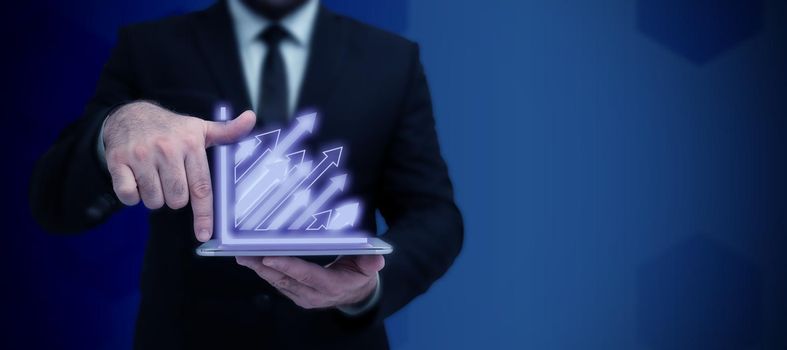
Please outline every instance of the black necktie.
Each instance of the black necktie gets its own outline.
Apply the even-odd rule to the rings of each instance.
[[[285,64],[279,47],[282,40],[289,36],[288,32],[278,24],[273,24],[264,30],[261,35],[267,47],[267,53],[263,63],[262,71],[262,78],[260,82],[258,101],[257,107],[258,111],[258,118],[264,121],[268,130],[272,126],[279,127],[284,125],[288,119],[287,109],[288,103],[288,95],[287,78]]]

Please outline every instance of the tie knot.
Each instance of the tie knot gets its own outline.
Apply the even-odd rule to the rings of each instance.
[[[275,46],[279,44],[282,40],[288,38],[289,34],[286,29],[281,26],[277,24],[272,24],[261,33],[261,37],[268,46]]]

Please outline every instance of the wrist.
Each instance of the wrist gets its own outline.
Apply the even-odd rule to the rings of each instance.
[[[360,298],[356,301],[348,304],[337,306],[337,309],[349,316],[357,316],[367,311],[377,304],[381,294],[381,281],[378,273],[375,278],[371,279],[370,283],[365,286]]]

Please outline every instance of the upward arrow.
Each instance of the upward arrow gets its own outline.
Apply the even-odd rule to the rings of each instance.
[[[298,183],[285,197],[278,205],[274,207],[271,213],[275,214],[284,203],[298,190],[308,189],[326,172],[331,168],[338,166],[341,158],[342,151],[342,147],[337,147],[322,152],[324,156],[322,160],[315,166],[307,176],[301,179]],[[305,184],[308,186],[303,186]]]
[[[249,170],[254,168],[257,164],[263,164],[263,160],[271,151],[277,147],[280,131],[279,129],[257,135],[240,143],[235,153],[235,181],[236,183],[247,174]]]
[[[280,138],[280,130],[278,129],[258,135],[255,138],[260,141],[256,149],[262,150],[256,158],[252,157],[246,159],[254,159],[253,163],[244,162],[235,167],[235,181],[238,187],[246,191],[256,183],[256,180],[265,175],[267,169],[266,165],[276,162],[282,159],[288,150],[304,135],[313,131],[316,121],[316,113],[312,113],[296,118],[296,126],[284,137]]]
[[[305,150],[301,150],[286,155],[290,162],[290,168],[291,170],[303,163],[305,159]]]
[[[236,166],[242,161],[248,158],[252,154],[254,150],[260,142],[257,138],[251,138],[242,141],[237,144],[237,148],[234,155],[235,164]]]
[[[340,162],[342,153],[343,147],[338,147],[321,152],[325,155],[322,160],[317,164],[312,172],[306,177],[302,183],[307,184],[304,188],[309,188],[326,172],[332,167],[338,167]]]
[[[247,215],[267,194],[271,192],[278,183],[285,177],[288,166],[287,161],[280,161],[269,165],[260,165],[260,167],[264,167],[269,170],[254,182],[253,186],[245,189],[240,188],[236,188],[236,202],[235,207],[236,227]]]
[[[311,190],[309,189],[299,191],[293,195],[291,200],[287,204],[273,220],[269,226],[264,230],[278,230],[294,215],[296,211],[308,204],[310,197]]]
[[[332,213],[331,209],[312,215],[313,221],[307,226],[306,230],[310,231],[315,230],[320,230],[325,228],[329,223],[331,219]]]
[[[280,130],[276,130],[262,134],[257,137],[261,144],[265,144],[265,149],[248,168],[246,171],[240,171],[236,168],[236,174],[240,174],[236,179],[239,187],[248,187],[250,182],[254,182],[256,178],[263,176],[267,165],[281,160],[290,148],[304,135],[313,131],[317,114],[313,113],[296,118],[296,125],[289,133],[282,138],[280,136]]]
[[[251,213],[241,226],[242,229],[246,230],[250,230],[260,226],[270,215],[272,209],[281,202],[281,201],[298,182],[300,180],[311,170],[312,161],[307,161],[298,166],[293,174],[287,176],[271,194]]]
[[[302,228],[309,218],[313,215],[336,193],[343,190],[346,183],[347,175],[343,173],[342,175],[336,176],[330,179],[330,183],[324,191],[311,203],[307,207],[293,222],[289,227],[290,230],[296,230]]]
[[[325,226],[329,230],[338,230],[348,226],[353,227],[356,221],[360,211],[358,202],[353,202],[341,206],[341,207],[334,209],[331,217],[329,223]]]
[[[276,156],[274,158],[282,157],[297,141],[307,133],[311,133],[314,129],[316,118],[316,113],[312,113],[296,118],[296,125],[284,138],[280,140],[274,152]]]

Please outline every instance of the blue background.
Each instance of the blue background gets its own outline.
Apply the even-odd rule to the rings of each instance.
[[[394,349],[461,348],[605,349],[787,349],[787,166],[787,2],[776,0],[713,0],[396,1],[326,0],[329,7],[418,41],[433,93],[439,134],[466,222],[466,245],[455,265],[429,292],[386,321]],[[27,189],[34,160],[51,144],[59,130],[79,115],[113,43],[118,26],[202,8],[210,1],[73,1],[14,2],[3,5],[3,68],[5,120],[2,143],[6,158],[3,182],[8,184],[3,233],[0,348],[36,347],[118,349],[129,348],[139,296],[138,283],[147,225],[142,207],[126,209],[103,226],[79,236],[50,236],[35,225],[27,208]]]

